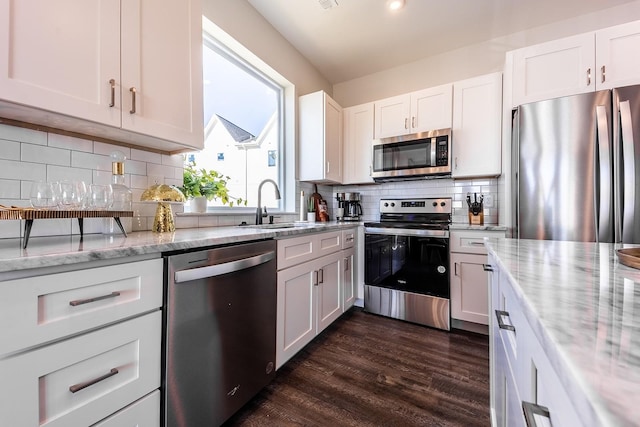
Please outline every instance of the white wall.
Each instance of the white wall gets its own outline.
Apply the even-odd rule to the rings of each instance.
[[[298,96],[319,90],[324,90],[331,95],[332,86],[312,65],[245,0],[203,0],[203,14],[215,24],[276,71],[296,86],[296,91]]]
[[[558,22],[452,51],[352,80],[335,84],[333,88],[333,98],[343,107],[347,107],[421,89],[489,73],[503,70],[506,52],[522,47],[640,19],[640,0],[620,6]]]

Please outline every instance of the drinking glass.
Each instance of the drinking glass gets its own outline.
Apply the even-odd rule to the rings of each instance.
[[[89,191],[89,208],[95,210],[105,210],[112,206],[113,200],[112,189],[110,185],[91,184]]]
[[[76,209],[85,209],[87,206],[87,194],[88,192],[86,184],[84,181],[73,181],[76,189],[76,196],[75,201]]]
[[[61,210],[73,210],[77,202],[77,189],[75,183],[71,181],[60,181],[58,184],[59,197],[58,204]]]
[[[58,203],[57,194],[53,183],[42,181],[36,181],[32,183],[30,195],[30,201],[33,208],[49,208],[56,207]]]

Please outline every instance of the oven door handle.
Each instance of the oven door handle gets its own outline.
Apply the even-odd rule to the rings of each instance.
[[[365,227],[365,234],[385,235],[396,236],[413,236],[424,237],[449,238],[449,230],[437,230],[415,229],[400,229],[396,228],[374,227]]]

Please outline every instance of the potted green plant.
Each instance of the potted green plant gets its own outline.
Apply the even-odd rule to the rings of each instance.
[[[184,167],[183,178],[183,185],[180,189],[187,199],[193,200],[193,205],[192,207],[194,212],[206,212],[206,202],[219,199],[225,205],[233,206],[242,204],[246,205],[248,201],[231,196],[227,187],[227,183],[230,177],[222,174],[214,170],[207,170],[204,168],[197,168],[195,162],[191,161]]]
[[[310,222],[315,222],[316,220],[315,205],[315,201],[313,197],[309,197],[307,203],[307,221]]]

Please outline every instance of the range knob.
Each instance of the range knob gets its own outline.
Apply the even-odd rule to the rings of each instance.
[[[395,207],[395,203],[393,201],[391,204],[391,207]]]
[[[442,207],[445,207],[446,203],[444,201],[440,203],[441,208]]]
[[[384,207],[388,207],[389,205],[386,201],[384,204]]]
[[[437,202],[433,201],[435,202],[432,203],[433,207],[437,207]]]

